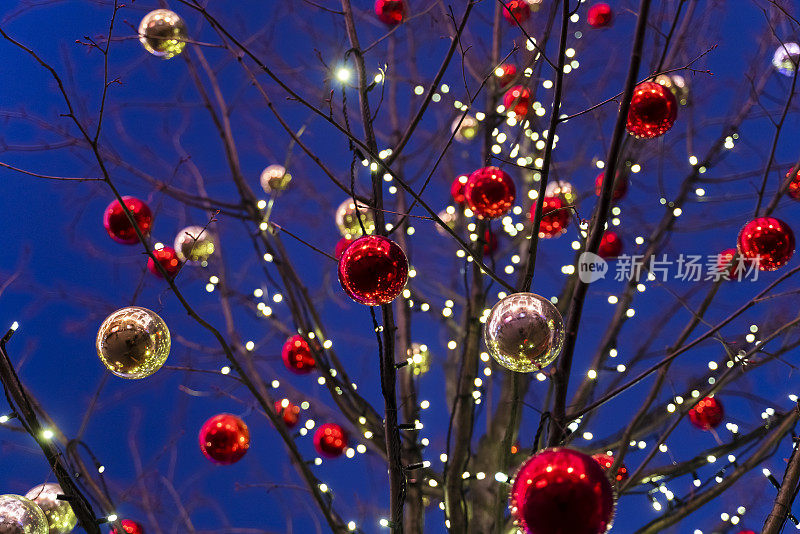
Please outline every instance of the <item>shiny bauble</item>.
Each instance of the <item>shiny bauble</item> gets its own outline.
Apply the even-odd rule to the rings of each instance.
[[[483,255],[486,256],[493,254],[497,250],[498,246],[498,240],[496,234],[487,229],[484,234],[484,238]]]
[[[592,457],[606,472],[612,467],[615,460],[613,455],[603,453],[599,453],[592,456]],[[626,480],[628,477],[628,468],[623,464],[619,465],[615,479],[620,482]]]
[[[518,23],[521,24],[525,22],[530,17],[532,12],[531,5],[525,0],[507,0],[503,9],[503,14],[508,23],[514,25]]]
[[[120,521],[120,523],[124,534],[146,534],[143,526],[137,522],[129,519],[124,519]],[[116,528],[111,528],[111,534],[119,534]]]
[[[451,126],[451,130],[454,134],[454,138],[457,142],[464,143],[468,143],[473,140],[477,136],[480,125],[476,118],[468,114],[463,117],[458,116],[453,122]]]
[[[794,200],[800,200],[800,171],[798,171],[791,180],[787,188],[786,192],[788,196]],[[786,178],[788,179],[791,173],[791,170],[787,172]]]
[[[48,534],[49,530],[48,523],[44,513],[38,505],[29,499],[18,495],[10,494],[0,495],[0,534]]]
[[[341,286],[354,301],[370,306],[389,304],[402,292],[408,278],[408,263],[405,253],[396,243],[382,236],[365,236],[358,239],[346,249],[339,261],[338,275]]]
[[[505,368],[519,372],[531,372],[538,371],[553,362],[561,351],[565,335],[563,321],[560,313],[550,301],[534,293],[515,293],[505,297],[495,304],[488,315],[484,328],[484,340],[491,356]]]
[[[592,5],[589,9],[587,15],[587,20],[589,25],[594,28],[602,28],[610,26],[613,20],[613,12],[609,4],[602,2]]]
[[[114,200],[109,204],[105,210],[103,220],[104,226],[110,237],[119,243],[131,245],[139,243],[139,239],[134,228],[118,200]],[[129,196],[122,197],[126,207],[131,213],[143,236],[147,236],[150,232],[153,222],[153,217],[150,208],[141,200],[137,198]]]
[[[185,47],[188,36],[185,22],[175,13],[166,9],[157,9],[145,15],[139,26],[138,33],[140,42],[149,53],[164,59],[169,59],[181,53]]]
[[[570,182],[559,180],[548,182],[548,183],[545,189],[545,197],[557,197],[561,198],[565,205],[574,205],[577,201],[577,192]]]
[[[677,100],[670,90],[656,82],[643,82],[635,87],[628,112],[626,126],[629,133],[637,138],[650,139],[663,135],[672,127],[677,118]]]
[[[309,374],[316,366],[315,359],[308,342],[300,335],[294,335],[285,342],[282,349],[282,360],[287,369],[296,374]]]
[[[341,456],[347,447],[348,443],[348,436],[346,432],[340,425],[333,423],[327,423],[320,426],[315,433],[313,439],[314,446],[318,453],[329,458],[335,458]]]
[[[601,534],[607,532],[612,524],[615,506],[614,491],[602,467],[590,456],[568,448],[553,448],[540,451],[522,464],[514,478],[509,499],[511,514],[523,532],[531,534]]]
[[[374,8],[375,13],[380,20],[385,24],[389,26],[396,26],[402,22],[404,15],[404,0],[376,0]]]
[[[503,216],[512,208],[516,195],[516,190],[513,180],[506,172],[496,167],[490,166],[475,170],[468,178],[464,191],[468,207],[478,218],[491,219]]]
[[[779,219],[771,217],[759,217],[745,224],[739,233],[737,243],[739,252],[746,260],[755,261],[760,271],[773,271],[786,264],[792,257],[795,247],[795,238],[792,230],[786,223]]]
[[[347,248],[351,244],[356,240],[353,239],[341,238],[336,244],[334,252],[334,256],[337,261],[341,258],[341,256]]]
[[[250,435],[246,424],[238,417],[231,414],[223,413],[212,417],[203,424],[199,433],[199,442],[202,453],[212,462],[223,465],[228,465],[238,462],[246,453],[250,445]]]
[[[706,397],[697,403],[694,407],[689,410],[688,414],[691,424],[700,429],[705,430],[709,430],[718,426],[724,418],[724,409],[721,402],[717,399],[713,397]]]
[[[467,175],[460,175],[454,179],[451,185],[450,192],[454,202],[458,205],[466,203],[465,189],[469,176]]]
[[[174,247],[176,253],[179,260],[183,262],[205,262],[214,253],[216,246],[216,238],[213,233],[206,228],[199,226],[188,226],[179,232],[175,238]]]
[[[792,77],[800,59],[800,44],[793,42],[789,42],[778,47],[773,55],[772,64],[777,71],[787,77]]]
[[[367,234],[372,234],[375,229],[374,217],[372,211],[365,206],[361,205],[357,208],[355,202],[351,199],[347,199],[341,203],[336,212],[335,217],[336,224],[342,236],[349,239],[353,239],[363,235],[362,225]]]
[[[63,495],[63,491],[60,485],[53,483],[46,483],[36,486],[27,492],[25,497],[36,503],[45,515],[49,528],[49,534],[70,534],[77,525],[77,518],[71,506],[67,500],[58,500],[58,495]]]
[[[508,87],[516,78],[517,74],[517,67],[513,64],[502,64],[495,69],[494,73],[498,78],[498,84],[501,89]]]
[[[565,233],[571,219],[571,210],[565,202],[559,197],[544,197],[542,207],[542,216],[539,228],[538,234],[540,238],[555,238]],[[531,207],[529,215],[531,221],[535,223],[535,214],[536,204],[534,203]]]
[[[280,192],[286,190],[292,179],[292,175],[288,172],[284,166],[278,164],[274,164],[265,168],[262,172],[260,178],[260,184],[265,193],[270,194],[274,192]]]
[[[742,280],[746,274],[751,265],[749,261],[737,253],[739,252],[734,248],[730,248],[722,251],[718,256],[716,272],[724,274],[723,279]]]
[[[98,330],[96,346],[98,356],[111,373],[122,378],[137,379],[148,377],[160,369],[168,357],[171,343],[169,329],[160,316],[149,309],[133,306],[117,310],[105,319]]]
[[[516,85],[507,91],[504,95],[503,100],[503,104],[505,108],[509,113],[513,112],[517,119],[525,118],[530,108],[531,93],[529,89],[521,85]]]
[[[169,277],[172,278],[179,272],[181,266],[181,262],[178,257],[175,249],[168,247],[164,247],[157,250],[153,250],[153,255],[166,272]],[[147,266],[149,271],[156,276],[160,278],[164,278],[161,272],[157,267],[152,258],[148,258],[148,262]]]
[[[622,253],[623,247],[622,241],[616,232],[610,230],[603,233],[597,254],[602,258],[607,260],[617,258]]]
[[[430,368],[431,353],[425,344],[413,343],[407,350],[408,359],[411,371],[415,375],[420,375],[426,373]]]
[[[679,104],[684,106],[687,105],[689,97],[689,86],[687,80],[682,76],[678,74],[661,74],[655,78],[655,82],[659,83],[671,91],[676,98]]]
[[[282,419],[285,426],[290,429],[296,426],[299,420],[300,407],[293,404],[287,399],[284,399],[279,401],[275,401],[274,405],[276,412]]]
[[[444,224],[447,228],[454,229],[458,220],[458,216],[454,209],[451,207],[438,213],[438,217]],[[445,236],[451,236],[442,226],[437,223],[435,226],[436,230],[440,235]]]
[[[628,188],[628,179],[624,176],[618,174],[615,182],[613,185],[612,200],[621,200],[625,195]],[[604,173],[602,172],[596,177],[595,184],[595,194],[599,197],[602,193],[602,188],[604,177]]]

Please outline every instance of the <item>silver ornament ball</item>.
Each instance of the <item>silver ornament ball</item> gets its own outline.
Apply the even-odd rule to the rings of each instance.
[[[216,239],[213,233],[207,229],[200,226],[189,226],[180,231],[177,235],[173,247],[179,259],[183,262],[189,261],[196,262],[205,262],[214,252],[216,245]]]
[[[262,172],[260,178],[260,182],[261,186],[266,193],[271,194],[274,192],[284,191],[289,185],[292,179],[292,175],[288,173],[285,167],[278,164],[267,166]]]
[[[29,499],[18,495],[10,494],[0,495],[0,534],[49,534],[49,527],[44,513],[38,505]]]
[[[458,217],[458,216],[454,208],[452,206],[438,213],[438,217],[442,220],[448,228],[452,229],[455,227]],[[438,224],[436,224],[435,227],[438,233],[443,236],[451,236],[448,232]]]
[[[140,307],[127,307],[116,311],[105,319],[98,331],[96,346],[98,356],[111,373],[122,378],[139,379],[150,376],[162,367],[168,356],[171,342],[169,330],[161,317],[151,310]]]
[[[558,197],[567,205],[575,205],[577,198],[577,192],[570,182],[559,180],[555,180],[547,184],[545,192],[545,197]]]
[[[47,520],[49,527],[49,534],[70,534],[77,525],[77,518],[69,502],[65,500],[60,500],[56,497],[63,493],[61,485],[53,483],[46,483],[34,487],[24,496],[37,504],[44,514]]]
[[[187,29],[184,21],[175,12],[165,9],[157,9],[149,13],[142,19],[138,31],[140,42],[149,53],[164,59],[169,59],[181,53],[186,45],[187,35]]]
[[[361,224],[368,235],[374,233],[375,227],[374,219],[372,211],[368,208],[364,206],[356,207],[356,203],[351,199],[347,199],[341,203],[336,212],[335,217],[336,224],[342,236],[348,239],[354,239],[363,236]]]
[[[800,56],[800,44],[794,42],[790,42],[782,45],[777,48],[773,56],[772,64],[777,71],[785,76],[789,77],[793,76],[794,71],[797,67]]]
[[[480,125],[476,118],[468,114],[462,120],[460,116],[454,120],[451,126],[451,131],[454,132],[454,139],[461,143],[467,143],[473,140],[477,135]]]

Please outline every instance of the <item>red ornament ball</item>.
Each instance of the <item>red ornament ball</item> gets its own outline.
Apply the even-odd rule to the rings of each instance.
[[[485,243],[483,249],[483,255],[485,256],[493,254],[497,250],[498,246],[498,240],[495,234],[488,229],[485,232],[484,237]]]
[[[517,73],[517,67],[513,64],[503,64],[495,69],[495,74],[498,78],[499,84],[501,88],[506,87],[512,83],[516,77]]]
[[[737,249],[733,248],[723,250],[718,256],[717,272],[721,273],[725,272],[729,279],[742,279],[746,273],[746,270],[749,264],[748,260],[740,255],[737,260],[733,260],[737,255]]]
[[[335,458],[341,455],[347,447],[348,443],[348,437],[346,432],[340,425],[333,423],[327,423],[320,426],[315,433],[313,440],[314,446],[318,453],[329,458]]]
[[[598,250],[598,255],[604,259],[613,259],[618,257],[622,253],[623,247],[622,241],[616,232],[610,231],[606,231],[603,235]]]
[[[145,531],[142,525],[132,520],[128,519],[124,519],[120,521],[122,529],[125,534],[144,534]],[[111,528],[111,534],[117,534],[120,532],[115,528]]]
[[[479,169],[472,173],[469,177],[465,187],[465,195],[468,206],[479,218],[493,219],[505,214],[512,208],[516,195],[516,189],[513,181],[507,173],[496,167],[491,166]]]
[[[612,467],[615,460],[614,456],[603,453],[599,453],[592,456],[593,459],[606,471],[608,471]],[[618,469],[615,477],[617,481],[625,481],[628,477],[628,472],[627,467],[623,464],[621,464]]]
[[[628,186],[628,181],[626,177],[622,175],[617,175],[617,178],[613,186],[612,200],[619,200],[623,198],[627,192]],[[595,194],[599,197],[602,192],[602,187],[604,178],[604,174],[602,171],[597,177],[595,183]]]
[[[627,117],[627,129],[630,134],[638,138],[650,139],[663,135],[672,127],[677,118],[677,101],[673,93],[667,87],[655,82],[643,82],[635,87]]]
[[[103,222],[106,229],[110,237],[119,243],[124,244],[135,244],[139,242],[138,237],[121,204],[116,199],[107,206],[104,213]],[[153,219],[152,213],[149,207],[140,199],[130,196],[126,196],[122,198],[127,208],[132,214],[135,221],[144,236],[148,235],[152,227]]]
[[[453,182],[450,189],[451,195],[455,203],[462,204],[466,202],[466,198],[464,190],[469,177],[466,175],[459,175]]]
[[[613,12],[609,4],[601,2],[593,5],[588,9],[587,19],[590,26],[594,28],[600,28],[609,26],[613,19]]]
[[[309,374],[316,366],[316,362],[308,342],[300,335],[294,335],[284,343],[281,356],[285,367],[296,374]]]
[[[381,21],[385,24],[392,26],[398,25],[402,22],[404,15],[404,0],[376,0],[374,8],[376,14]]]
[[[562,198],[557,196],[544,197],[542,211],[542,218],[539,227],[539,238],[552,238],[557,237],[565,233],[571,218],[570,209],[563,209],[566,205]],[[531,205],[529,216],[532,222],[535,222],[535,214],[536,204]]]
[[[793,255],[795,247],[795,239],[792,229],[784,222],[776,218],[768,217],[759,217],[747,223],[740,231],[737,243],[739,253],[746,259],[756,262],[760,271],[773,271],[786,264]]]
[[[738,534],[758,534],[754,531],[750,530],[742,530],[741,532],[740,530]]]
[[[529,89],[521,85],[516,85],[506,92],[503,98],[503,104],[506,110],[514,112],[517,117],[521,118],[527,115],[530,105],[531,93]]]
[[[199,442],[202,453],[211,461],[218,464],[229,465],[237,462],[244,456],[250,446],[250,437],[248,428],[240,418],[231,414],[223,413],[212,417],[203,424],[199,433]]]
[[[794,200],[800,200],[800,171],[797,172],[789,184],[786,193],[787,191],[788,196]],[[791,173],[791,169],[786,175],[787,179]]]
[[[544,449],[530,458],[521,466],[514,479],[510,495],[510,512],[524,532],[531,534],[604,534],[611,526],[615,505],[613,490],[602,467],[590,456],[568,448]]]
[[[277,414],[282,418],[284,423],[287,428],[293,428],[299,422],[300,407],[293,404],[287,399],[284,399],[280,401],[275,401],[274,405]]]
[[[339,260],[344,252],[355,239],[341,238],[337,243],[335,249],[335,256],[336,260]]]
[[[178,258],[175,249],[168,247],[164,247],[153,251],[153,255],[158,261],[167,273],[171,279],[173,277],[179,272],[181,266],[181,262]],[[152,258],[148,258],[148,263],[147,265],[150,272],[160,278],[164,278],[162,274],[157,268]]]
[[[518,22],[521,24],[528,20],[531,14],[531,6],[524,0],[509,0],[505,2],[505,6],[503,10],[503,14],[508,23],[514,25]]]
[[[711,397],[706,397],[701,400],[692,408],[688,412],[690,422],[696,427],[703,430],[708,430],[714,428],[720,424],[724,417],[724,410],[722,404],[718,399]]]
[[[355,240],[345,251],[339,261],[338,273],[340,284],[347,294],[356,302],[371,306],[387,304],[393,301],[402,291],[408,278],[408,263],[405,253],[396,243],[382,236],[370,235]]]

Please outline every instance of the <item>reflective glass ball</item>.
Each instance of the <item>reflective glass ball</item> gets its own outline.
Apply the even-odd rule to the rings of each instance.
[[[602,467],[590,456],[568,448],[553,448],[540,451],[522,464],[513,481],[510,496],[510,512],[525,534],[601,534],[607,532],[612,524],[615,506],[614,491]]]
[[[137,522],[129,519],[122,519],[120,523],[125,534],[146,534],[143,526]],[[119,534],[116,528],[111,528],[111,534]]]
[[[786,191],[787,195],[794,200],[800,200],[800,171],[798,171],[791,180]],[[791,173],[791,169],[785,174],[788,179]]]
[[[453,199],[456,204],[462,204],[466,202],[465,189],[469,176],[467,175],[460,175],[452,182],[450,191]]]
[[[484,327],[484,339],[490,354],[498,363],[510,370],[520,372],[531,372],[538,371],[553,362],[561,351],[565,334],[561,314],[549,300],[532,293],[516,293],[507,296],[496,303],[490,312]]]
[[[371,306],[391,303],[402,291],[408,278],[408,263],[405,253],[396,243],[382,236],[364,236],[353,242],[344,252],[339,260],[338,275],[341,286],[354,301]]]
[[[238,417],[231,414],[223,413],[212,417],[203,424],[199,433],[199,442],[202,453],[210,460],[218,464],[227,465],[238,462],[246,453],[250,445],[250,438],[249,431],[245,423]]]
[[[316,366],[315,358],[307,341],[300,335],[294,335],[285,342],[282,349],[282,359],[287,369],[297,374],[309,374]]]
[[[622,175],[618,175],[613,187],[612,198],[614,200],[618,200],[624,197],[628,188],[628,179]],[[595,186],[595,193],[597,197],[601,196],[604,177],[604,173],[602,172],[596,177]]]
[[[274,164],[265,168],[262,172],[260,178],[260,184],[267,195],[277,191],[284,191],[289,185],[292,179],[292,175],[288,172],[284,166],[278,164]]]
[[[174,248],[168,247],[162,247],[161,249],[155,250],[154,249],[153,254],[170,278],[174,277],[179,271],[181,266],[181,263]],[[151,273],[160,278],[164,278],[161,272],[157,267],[152,258],[148,258],[148,269]]]
[[[750,267],[750,262],[739,254],[736,248],[730,248],[724,250],[717,255],[718,260],[716,268],[717,272],[724,274],[723,279],[742,280]]]
[[[517,67],[513,64],[502,64],[495,69],[494,73],[498,78],[500,88],[504,88],[508,86],[515,80],[517,73]]]
[[[516,195],[515,184],[509,175],[499,168],[491,166],[479,169],[470,174],[465,187],[464,192],[468,206],[473,213],[480,218],[491,219],[503,216],[512,208]]]
[[[376,0],[374,8],[375,13],[382,22],[387,25],[392,26],[398,25],[402,22],[404,14],[404,0]]]
[[[517,85],[508,90],[503,97],[503,104],[507,111],[512,112],[516,115],[517,118],[522,118],[527,115],[530,105],[531,93],[529,89],[521,85]]]
[[[181,53],[185,47],[188,36],[185,22],[175,13],[167,9],[157,9],[145,15],[140,24],[138,31],[140,42],[149,53],[164,59],[169,59]]]
[[[18,495],[10,494],[0,495],[0,533],[5,534],[49,534],[49,529],[47,520],[44,513],[38,505],[29,499]]]
[[[635,87],[627,117],[627,129],[630,134],[638,138],[648,139],[660,136],[667,132],[673,125],[677,118],[677,100],[671,91],[657,82],[643,82]]]
[[[577,192],[571,183],[563,180],[548,181],[545,191],[545,197],[560,197],[566,205],[574,205],[577,201]]]
[[[120,309],[108,316],[99,328],[96,341],[97,355],[111,373],[122,378],[137,379],[148,377],[160,369],[168,357],[171,343],[169,330],[161,317],[149,309],[134,306]]]
[[[784,221],[771,217],[759,217],[749,222],[740,230],[737,243],[739,252],[745,259],[757,262],[758,268],[764,271],[773,271],[786,264],[792,257],[795,247],[795,238],[792,230]]]
[[[688,414],[691,424],[700,429],[705,430],[709,430],[719,425],[724,418],[724,409],[720,400],[714,397],[706,397],[697,403],[694,407],[689,410]]]
[[[291,429],[299,422],[300,407],[293,404],[287,399],[284,399],[279,401],[275,401],[274,405],[276,412],[282,419],[286,427]]]
[[[341,455],[347,447],[348,443],[348,436],[346,432],[340,425],[333,423],[327,423],[320,426],[314,434],[313,441],[316,450],[320,455],[330,458],[335,458]]]
[[[507,0],[503,9],[503,14],[508,23],[513,25],[519,22],[520,24],[526,21],[530,16],[532,11],[531,6],[526,0]]]
[[[792,42],[779,46],[776,50],[773,56],[772,63],[775,69],[780,73],[788,77],[792,77],[800,59],[800,44],[793,42]]]
[[[335,217],[336,224],[342,236],[349,239],[353,239],[363,235],[361,223],[368,234],[372,234],[375,229],[374,217],[372,211],[368,208],[364,206],[356,207],[355,202],[351,199],[347,199],[341,203],[336,212]],[[360,215],[361,225],[359,222]]]
[[[137,244],[139,240],[134,228],[118,200],[114,200],[106,208],[103,219],[105,229],[110,237],[119,243],[124,244]],[[150,232],[153,222],[153,217],[150,208],[141,200],[137,198],[129,196],[122,197],[126,207],[131,213],[143,236],[147,236]]]
[[[451,211],[447,209],[438,213],[439,218],[447,227],[451,229],[455,228],[456,223],[458,219],[458,216],[454,210]],[[440,235],[445,236],[450,236],[450,234],[442,227],[438,224],[435,225],[436,230]]]
[[[542,216],[539,228],[539,238],[555,238],[565,233],[571,219],[571,210],[565,207],[568,205],[559,197],[545,197],[543,201],[542,210]],[[532,222],[535,222],[535,202],[531,207],[529,215]]]
[[[69,502],[65,500],[60,500],[56,497],[64,492],[59,484],[51,483],[47,483],[36,486],[27,492],[25,497],[36,503],[45,515],[49,526],[49,534],[70,534],[77,525],[77,518]]]
[[[609,230],[603,234],[598,250],[598,255],[604,259],[613,259],[617,257],[622,253],[623,245],[621,240],[617,233]]]
[[[467,143],[473,140],[477,135],[480,124],[474,116],[468,114],[462,118],[459,115],[453,122],[451,126],[451,131],[454,132],[454,139],[461,143]]]
[[[612,467],[615,460],[613,455],[603,453],[599,453],[592,456],[592,457],[604,470],[608,471]],[[628,477],[628,469],[624,464],[620,464],[615,477],[616,481],[625,481]]]
[[[180,261],[202,262],[205,261],[214,253],[216,240],[214,234],[204,227],[198,226],[189,226],[179,231],[175,239],[174,249]]]
[[[685,105],[688,103],[689,95],[689,85],[687,80],[682,75],[672,73],[674,74],[662,74],[656,77],[655,81],[670,90],[676,98],[680,105]]]
[[[601,28],[610,26],[613,19],[613,12],[609,4],[602,2],[592,5],[589,9],[587,15],[587,21],[592,28]]]
[[[339,260],[344,252],[354,240],[354,239],[341,238],[337,243],[335,247],[334,254],[335,260]]]

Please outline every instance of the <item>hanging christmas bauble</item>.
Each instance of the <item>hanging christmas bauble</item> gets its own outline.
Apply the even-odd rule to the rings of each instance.
[[[767,271],[775,270],[786,264],[793,255],[795,247],[795,239],[792,229],[784,222],[774,217],[759,217],[745,224],[738,236],[738,251],[745,259],[755,262],[760,270]]]
[[[122,378],[137,379],[148,377],[160,369],[168,357],[171,342],[169,329],[160,316],[146,308],[132,306],[117,310],[105,319],[98,330],[96,346],[98,356],[111,373]]]
[[[169,59],[181,53],[185,47],[188,36],[185,22],[175,13],[167,9],[157,9],[145,15],[139,26],[138,33],[140,42],[149,53],[164,59]]]
[[[376,14],[381,21],[385,24],[392,26],[398,25],[402,22],[404,14],[404,0],[376,0],[374,8]]]
[[[5,534],[49,534],[49,528],[45,515],[38,505],[29,499],[18,495],[10,494],[0,495],[0,533]]]
[[[469,176],[467,175],[461,175],[456,177],[452,183],[450,191],[453,199],[456,204],[462,204],[466,202],[465,189]]]
[[[49,528],[49,534],[70,534],[77,525],[77,518],[71,506],[68,501],[58,499],[58,495],[64,495],[63,491],[60,485],[53,483],[46,483],[36,486],[27,492],[25,497],[36,503],[45,515]],[[0,527],[0,533],[4,531]]]
[[[737,533],[739,534],[758,534],[754,531],[750,530],[742,530]]]
[[[216,246],[216,239],[213,233],[207,229],[200,226],[189,226],[178,232],[173,246],[179,260],[183,262],[189,261],[194,262],[205,262],[214,253]]]
[[[568,448],[553,448],[540,451],[522,464],[514,478],[509,499],[511,515],[526,534],[602,534],[610,529],[613,519],[615,504],[614,491],[602,467],[590,456]]]
[[[506,296],[496,303],[491,310],[484,327],[484,339],[491,356],[504,367],[517,372],[531,372],[540,370],[554,361],[561,351],[565,335],[561,314],[549,300],[532,293],[517,293]]]
[[[420,375],[426,373],[430,368],[430,361],[431,357],[429,349],[426,345],[417,343],[412,343],[407,352],[410,367],[414,375]]]
[[[336,260],[340,259],[342,254],[351,243],[355,241],[354,239],[341,238],[337,243],[335,248],[334,255]]]
[[[170,278],[174,277],[179,271],[181,266],[181,262],[178,258],[176,251],[170,247],[162,247],[161,249],[153,250],[153,255],[158,261],[167,273]],[[148,258],[148,269],[152,273],[160,278],[164,278],[161,272],[160,272],[152,258]]]
[[[275,409],[278,414],[283,420],[284,423],[287,428],[293,428],[299,422],[300,407],[293,404],[287,399],[274,402]]]
[[[110,237],[119,243],[124,244],[137,244],[139,241],[133,225],[132,225],[119,201],[114,200],[107,207],[104,213],[103,222],[106,229]],[[129,196],[122,197],[126,207],[131,213],[143,236],[147,236],[152,228],[153,218],[150,208],[141,200],[137,198]]]
[[[603,453],[599,453],[592,456],[593,459],[607,472],[612,467],[615,460],[613,455]],[[616,481],[625,481],[628,477],[628,472],[627,468],[624,464],[620,464],[615,477]]]
[[[800,59],[800,44],[794,42],[790,42],[781,45],[776,50],[773,56],[772,63],[775,69],[780,73],[788,77],[792,77]]]
[[[501,89],[508,87],[515,79],[517,74],[517,67],[513,64],[502,64],[495,69],[494,73],[498,78],[498,84]]]
[[[724,417],[724,409],[721,402],[717,399],[713,397],[706,397],[697,403],[694,407],[690,409],[688,413],[691,424],[700,429],[705,430],[709,430],[718,426],[722,421]]]
[[[643,82],[635,87],[627,117],[627,129],[630,134],[638,138],[648,139],[660,136],[667,132],[673,125],[677,117],[677,101],[674,95],[665,87],[655,82]]]
[[[391,303],[402,291],[408,278],[408,263],[405,253],[396,243],[382,236],[365,236],[358,239],[346,249],[339,261],[338,275],[341,286],[354,301],[371,306]]]
[[[616,232],[608,230],[604,233],[601,239],[597,254],[604,259],[613,259],[618,257],[622,253],[623,245],[621,240]]]
[[[335,217],[336,224],[342,236],[349,239],[353,239],[363,235],[362,225],[367,234],[373,234],[375,227],[373,212],[365,206],[361,205],[357,208],[355,202],[351,199],[347,199],[341,203],[336,212]]]
[[[624,197],[628,188],[628,179],[623,175],[618,175],[613,187],[612,198],[614,200],[618,200]],[[602,171],[597,177],[595,183],[595,194],[599,197],[602,192],[602,187],[604,178],[604,174]]]
[[[571,183],[563,180],[555,180],[548,183],[545,189],[545,197],[557,197],[561,198],[565,205],[574,205],[577,201],[577,193]]]
[[[610,26],[613,19],[613,12],[609,4],[601,2],[593,5],[589,8],[587,15],[587,20],[590,26],[594,28],[601,28]]]
[[[451,132],[454,132],[454,139],[461,143],[467,143],[473,140],[477,135],[480,124],[474,116],[468,114],[463,117],[459,116],[454,120],[451,126]]]
[[[250,438],[249,431],[245,423],[237,416],[225,412],[212,417],[203,424],[199,433],[199,442],[202,453],[210,460],[218,464],[227,465],[235,463],[243,457],[249,448],[250,444]]]
[[[451,230],[455,228],[456,223],[458,219],[458,215],[452,207],[441,211],[438,214],[439,219]],[[435,226],[436,230],[440,235],[445,236],[451,236],[442,226],[437,223]]]
[[[320,426],[315,433],[313,439],[314,446],[319,454],[329,458],[335,458],[341,455],[347,447],[348,443],[348,436],[344,429],[339,425],[334,423],[327,423]]]
[[[786,192],[788,196],[794,200],[800,200],[800,171],[798,171],[791,180],[787,188]],[[786,174],[786,178],[788,179],[792,171],[791,172],[791,168]]]
[[[571,209],[558,197],[547,197],[543,198],[542,215],[538,233],[540,238],[555,238],[565,233],[571,218]],[[536,204],[534,203],[531,207],[529,214],[531,221],[535,223],[535,214]]]
[[[721,273],[725,272],[730,280],[742,280],[749,269],[750,263],[746,258],[738,254],[737,249],[733,248],[723,250],[718,256],[717,272]]]
[[[531,7],[526,0],[507,0],[503,9],[503,14],[508,23],[514,25],[518,23],[521,24],[528,20],[532,12]]]
[[[490,219],[500,217],[505,214],[512,208],[516,195],[514,182],[508,174],[497,167],[489,166],[474,171],[468,178],[464,191],[467,203],[471,211],[479,218]]]
[[[490,255],[496,251],[498,246],[498,241],[497,237],[491,230],[487,229],[484,234],[484,238],[485,242],[483,249],[483,255],[485,256]]]
[[[124,519],[120,521],[124,534],[146,534],[143,526],[137,522],[129,519]],[[118,530],[112,527],[111,534],[118,534]]]
[[[274,164],[265,168],[262,172],[260,178],[260,185],[267,194],[284,191],[289,185],[292,179],[292,175],[288,172],[284,166],[278,164]]]
[[[282,359],[286,368],[297,374],[309,374],[316,366],[315,359],[308,342],[300,335],[294,335],[285,342],[282,349]]]
[[[676,98],[680,105],[687,105],[689,96],[689,88],[687,80],[682,76],[678,74],[661,74],[655,78],[655,81],[670,90]]]
[[[505,108],[509,113],[513,112],[517,118],[523,118],[527,115],[530,105],[531,93],[529,89],[521,85],[516,85],[506,92],[503,98],[503,104]]]

